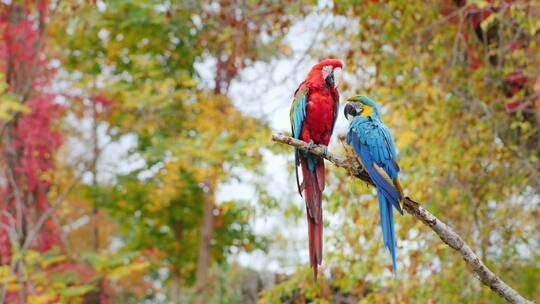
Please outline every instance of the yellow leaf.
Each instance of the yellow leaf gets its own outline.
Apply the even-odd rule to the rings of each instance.
[[[0,267],[0,278],[5,277],[3,276],[8,276],[10,271],[10,267],[7,265],[3,265],[1,266]]]
[[[56,299],[57,298],[57,294],[51,291],[47,292],[47,293],[35,296],[29,296],[28,300],[28,304],[39,304],[50,303]]]
[[[19,102],[13,97],[8,94],[2,94],[4,95],[0,95],[0,119],[11,119],[12,115],[17,112],[28,112],[29,108],[25,105]]]
[[[13,292],[17,291],[21,289],[21,285],[17,283],[9,283],[11,284],[7,284],[7,291],[12,292]]]
[[[481,27],[484,32],[486,32],[491,24],[495,21],[497,17],[496,14],[491,14],[490,16],[481,22]]]
[[[66,260],[66,256],[62,255],[57,255],[59,256],[55,256],[49,259],[45,260],[41,262],[41,266],[45,268],[52,264]]]
[[[37,252],[32,250],[31,252],[30,250],[24,258],[27,263],[33,263],[39,260],[40,258],[40,254]]]
[[[448,191],[448,200],[451,201],[455,200],[460,194],[460,189],[456,188],[450,188]]]
[[[0,278],[0,284],[4,284],[16,281],[16,277],[15,275],[11,275],[7,274],[9,275],[1,275]]]
[[[116,280],[120,278],[131,274],[134,272],[142,271],[143,270],[149,266],[149,262],[144,262],[140,263],[135,263],[119,267],[110,272],[106,277],[109,279]]]

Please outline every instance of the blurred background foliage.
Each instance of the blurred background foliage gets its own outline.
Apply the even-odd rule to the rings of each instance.
[[[535,1],[189,1],[125,0],[111,1],[39,1],[5,1],[1,4],[0,125],[2,129],[0,192],[1,197],[0,270],[1,298],[14,303],[398,303],[502,303],[501,299],[479,283],[458,256],[430,231],[408,216],[397,218],[399,276],[392,277],[390,261],[382,246],[375,193],[365,185],[330,166],[324,203],[327,216],[325,230],[325,258],[321,278],[315,283],[307,266],[307,244],[303,202],[296,196],[292,168],[292,150],[269,142],[272,129],[288,132],[287,118],[275,120],[276,113],[286,113],[296,85],[315,61],[334,56],[346,62],[342,97],[359,91],[382,104],[385,122],[393,131],[399,149],[405,193],[452,226],[496,274],[529,299],[540,301],[540,81],[540,5]],[[337,133],[330,148],[337,153],[348,153]],[[227,195],[224,191],[249,192],[248,199]],[[273,75],[286,65],[288,74],[278,82]],[[280,100],[271,100],[270,90],[280,89]],[[259,85],[259,79],[271,79],[267,88]],[[276,171],[283,171],[281,182],[275,180]]]

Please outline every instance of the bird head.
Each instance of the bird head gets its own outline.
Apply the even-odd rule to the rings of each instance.
[[[347,98],[348,103],[345,106],[344,111],[344,115],[347,120],[349,120],[349,114],[353,118],[357,116],[362,116],[366,117],[371,116],[379,116],[379,110],[377,104],[371,99],[364,95],[355,95]]]
[[[312,71],[314,71],[317,73],[321,73],[325,83],[327,87],[336,88],[341,81],[341,74],[343,66],[343,62],[338,59],[325,59],[313,67]]]

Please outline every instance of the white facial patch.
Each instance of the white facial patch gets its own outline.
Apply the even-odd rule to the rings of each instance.
[[[342,73],[342,69],[338,67],[334,69],[334,79],[335,87],[338,87],[339,85],[342,81],[343,77]]]
[[[325,78],[331,73],[333,69],[331,65],[326,65],[328,66],[324,66],[322,70],[323,79],[327,79]]]

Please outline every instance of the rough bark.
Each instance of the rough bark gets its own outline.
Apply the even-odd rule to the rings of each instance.
[[[211,242],[213,233],[213,224],[214,216],[213,214],[215,195],[214,196],[216,182],[215,181],[215,174],[211,174],[206,184],[206,192],[203,211],[203,218],[200,230],[201,234],[200,238],[199,247],[196,276],[196,289],[201,292],[196,302],[202,303],[205,293],[203,292],[208,286],[208,274],[210,259]]]
[[[404,202],[404,208],[406,212],[422,222],[437,234],[441,240],[453,249],[460,254],[471,270],[481,283],[488,287],[509,303],[533,303],[525,298],[509,286],[489,269],[456,232],[449,226],[422,207],[418,203],[407,197]],[[373,184],[366,171],[356,162],[333,154],[329,152],[325,153],[321,146],[316,145],[311,148],[304,142],[282,134],[272,134],[272,140],[278,142],[293,146],[305,151],[308,151],[318,156],[323,157],[338,167],[344,168],[352,175],[373,186]]]
[[[212,237],[213,207],[213,203],[209,197],[206,197],[204,204],[204,212],[203,219],[200,231],[201,231],[201,237],[199,247],[199,251],[197,267],[197,288],[200,290],[205,288],[207,281],[207,276],[209,260],[210,242]]]

